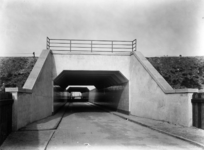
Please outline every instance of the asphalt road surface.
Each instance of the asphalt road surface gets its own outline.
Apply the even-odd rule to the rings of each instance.
[[[101,109],[89,103],[81,103],[72,103],[66,110],[66,112],[58,128],[54,133],[47,147],[47,150],[64,150],[91,149],[96,149],[94,150],[103,149],[120,150],[132,149],[136,150],[138,149],[147,150],[151,149],[167,150],[165,149],[172,150],[178,149],[181,150],[192,150],[197,149],[201,150],[202,148],[196,146],[190,143],[181,140],[158,132],[142,126],[135,123],[130,122],[119,117],[104,111]]]

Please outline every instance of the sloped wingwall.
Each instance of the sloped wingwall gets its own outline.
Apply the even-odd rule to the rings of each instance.
[[[23,89],[18,92],[17,101],[17,121],[15,126],[16,126],[14,130],[18,129],[26,125],[27,124],[32,122],[46,117],[52,114],[53,110],[53,97],[52,68],[53,66],[51,54],[49,50],[43,50],[39,58],[29,76],[23,88]]]
[[[31,106],[32,106],[31,113],[31,121],[40,120],[38,119],[44,118],[52,114],[53,104],[53,92],[52,73],[52,68],[53,64],[52,59],[50,51],[47,55],[47,57],[44,64],[43,63],[42,69],[36,82],[33,89],[32,93],[32,97]]]
[[[191,101],[192,93],[184,92],[177,92],[171,88],[168,84],[158,72],[153,67],[140,52],[136,52],[131,56],[130,75],[130,100],[131,98],[130,106],[130,110],[132,115],[159,120],[172,123],[173,124],[177,124],[185,126],[192,126],[192,110]]]

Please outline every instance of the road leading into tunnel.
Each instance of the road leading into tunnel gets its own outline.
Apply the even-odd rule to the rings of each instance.
[[[47,147],[47,150],[65,150],[72,149],[70,150],[85,149],[113,149],[121,150],[132,149],[159,149],[164,150],[166,149],[170,150],[180,149],[182,150],[203,149],[187,142],[158,132],[134,123],[130,122],[119,117],[104,111],[101,109],[89,103],[73,103],[69,105],[63,118],[57,129],[53,135]]]

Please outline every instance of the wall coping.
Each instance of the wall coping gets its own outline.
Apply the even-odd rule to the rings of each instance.
[[[130,54],[135,56],[135,57],[141,64],[150,75],[155,81],[162,90],[164,93],[169,94],[175,94],[192,93],[199,92],[199,90],[197,89],[173,89],[169,84],[159,73],[147,59],[143,56],[141,52],[137,51],[135,51]]]
[[[32,93],[32,90],[19,88],[17,87],[7,87],[9,88],[5,88],[6,93],[7,92],[16,93],[18,92],[19,93]]]
[[[31,93],[37,80],[41,72],[43,67],[50,52],[50,50],[43,50],[40,55],[34,67],[29,75],[29,76],[26,81],[24,85],[22,90],[19,91],[21,92],[30,92],[31,90]]]

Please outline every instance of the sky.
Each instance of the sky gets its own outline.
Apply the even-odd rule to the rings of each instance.
[[[34,51],[38,57],[42,50],[46,48],[46,37],[53,38],[105,40],[126,40],[131,41],[137,38],[137,50],[143,53],[143,55],[147,57],[160,56],[180,56],[204,56],[204,0],[42,0],[0,0],[0,56],[31,56]]]

